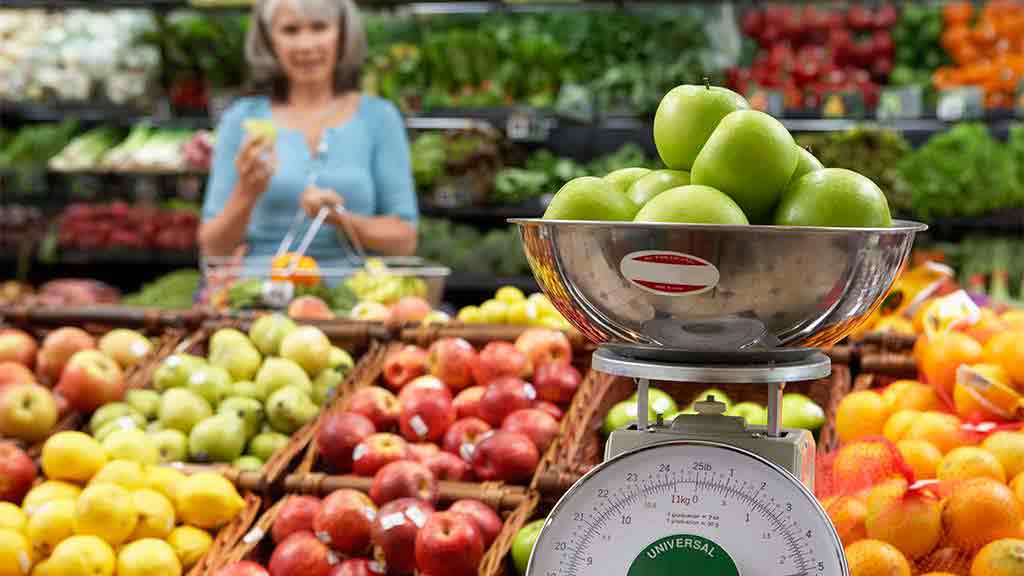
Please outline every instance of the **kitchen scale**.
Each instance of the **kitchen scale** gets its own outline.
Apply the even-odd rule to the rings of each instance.
[[[599,344],[592,361],[593,370],[635,379],[638,390],[638,422],[610,433],[603,462],[577,481],[552,509],[533,549],[528,576],[628,575],[641,576],[690,574],[704,576],[849,576],[839,536],[813,494],[815,450],[810,432],[780,427],[781,396],[786,382],[816,380],[830,375],[830,361],[817,347],[834,344],[851,331],[879,305],[908,259],[915,234],[926,226],[897,220],[890,229],[701,225],[516,219],[535,278],[554,305],[583,334]],[[695,414],[682,414],[670,422],[646,418],[650,381],[763,386],[768,398],[768,425],[750,426],[741,418],[724,415],[725,405],[710,396],[694,403]]]

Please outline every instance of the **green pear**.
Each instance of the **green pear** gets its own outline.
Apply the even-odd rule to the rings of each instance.
[[[280,344],[286,335],[298,327],[288,316],[280,314],[271,314],[259,317],[252,324],[248,333],[251,341],[264,356],[275,356],[279,354]]]
[[[94,434],[99,430],[109,423],[125,418],[134,421],[135,427],[140,428],[145,426],[146,422],[145,416],[129,404],[124,402],[114,402],[102,406],[95,411],[89,421],[89,429]]]
[[[798,160],[796,168],[790,180],[790,184],[806,174],[824,169],[824,165],[807,149],[798,145]]]
[[[279,353],[281,357],[295,362],[311,377],[315,376],[328,366],[331,349],[332,345],[324,333],[314,326],[302,326],[287,334],[281,342]]]
[[[156,390],[161,392],[169,389],[186,386],[193,372],[206,364],[205,360],[197,356],[186,354],[173,354],[163,361],[154,373],[153,385]]]
[[[259,401],[251,398],[235,397],[229,397],[220,404],[217,409],[217,413],[233,413],[243,420],[245,424],[246,434],[247,440],[257,435],[264,419],[264,411],[263,404]]]
[[[743,96],[725,88],[702,85],[682,85],[674,88],[664,95],[656,111],[653,126],[654,141],[659,154],[666,167],[676,170],[690,170],[707,142],[722,120],[735,111],[749,109],[749,104]]]
[[[280,389],[270,395],[266,403],[267,418],[273,428],[280,433],[291,435],[317,416],[319,409],[306,392],[297,387],[289,386]]]
[[[775,212],[774,224],[789,226],[866,227],[889,227],[892,221],[887,200],[883,192],[873,181],[853,171],[837,168],[828,168],[809,173],[792,183],[783,196]]]
[[[798,158],[797,147],[790,133],[780,122],[766,113],[754,110],[739,110],[729,114],[722,119],[698,154],[691,171],[691,184],[711,187],[729,196],[740,208],[750,222],[756,224],[770,222],[773,211],[796,168]]]
[[[231,394],[232,397],[243,397],[256,399],[261,402],[265,401],[267,394],[265,390],[252,381],[243,380],[232,383]]]
[[[638,167],[624,168],[612,172],[602,177],[605,181],[613,186],[622,193],[626,193],[635,182],[650,173],[650,169]]]
[[[312,384],[304,369],[294,361],[283,358],[272,357],[265,360],[256,377],[255,383],[260,390],[265,392],[267,398],[281,388],[292,386],[305,391],[308,395],[312,395]]]
[[[765,408],[757,403],[751,402],[741,402],[732,406],[726,413],[726,415],[743,417],[748,424],[753,424],[767,421]]]
[[[255,377],[261,365],[262,357],[257,349],[247,341],[243,343],[239,342],[219,349],[210,356],[210,363],[226,370],[230,375],[233,381],[244,380],[250,380]]]
[[[160,395],[156,390],[140,389],[131,389],[126,392],[125,398],[125,402],[134,408],[148,420],[155,419],[159,408],[160,400]]]
[[[224,369],[218,366],[206,365],[193,373],[187,384],[188,389],[203,397],[211,406],[215,406],[228,397],[231,391],[232,381],[230,374]]]
[[[158,420],[153,421],[149,422],[145,429],[146,432],[151,434],[159,432],[164,430],[165,428],[164,424]]]
[[[319,406],[324,406],[333,396],[336,389],[344,379],[342,375],[339,371],[331,369],[326,369],[317,376],[312,385],[312,400]]]
[[[184,433],[188,434],[196,423],[212,415],[213,411],[209,403],[201,396],[190,390],[182,388],[173,388],[163,394],[158,414],[159,421],[168,429],[176,429]]]
[[[237,329],[231,328],[224,328],[216,331],[210,338],[208,348],[209,356],[211,357],[229,347],[241,345],[251,345],[251,343],[246,335]]]
[[[188,448],[189,440],[187,436],[179,430],[171,429],[167,429],[154,433],[150,433],[150,437],[157,448],[159,455],[159,462],[165,464],[175,462],[182,462],[187,461],[189,452]]]
[[[642,207],[650,200],[659,194],[670,189],[691,184],[689,172],[673,170],[656,170],[637,180],[627,191],[627,196],[638,206]]]
[[[545,219],[574,220],[632,221],[639,207],[634,204],[628,197],[606,181],[595,177],[579,177],[568,182],[554,195],[543,216]]]
[[[727,195],[712,187],[699,185],[688,185],[667,190],[650,199],[636,214],[634,222],[663,222],[668,223],[749,225],[748,220],[740,206]]]
[[[109,421],[102,425],[97,431],[93,433],[93,437],[102,444],[110,435],[117,431],[127,429],[141,429],[138,419],[131,416],[126,416],[113,420]]]
[[[196,424],[189,433],[189,452],[192,459],[198,462],[216,462],[229,463],[241,456],[246,440],[245,424],[242,419],[233,413],[221,413],[204,419]]]
[[[287,445],[290,440],[288,436],[275,432],[265,432],[257,435],[249,442],[247,453],[260,459],[265,462],[271,459],[272,456]]]
[[[354,361],[352,357],[347,351],[336,346],[332,346],[329,356],[328,363],[328,368],[338,370],[343,373],[346,373],[354,367]]]
[[[819,430],[826,420],[824,411],[820,406],[807,396],[797,393],[788,393],[783,395],[781,414],[782,426],[790,428],[800,428],[812,431]]]
[[[232,467],[240,470],[253,471],[258,471],[263,465],[263,461],[253,456],[246,455],[238,458],[232,463]]]

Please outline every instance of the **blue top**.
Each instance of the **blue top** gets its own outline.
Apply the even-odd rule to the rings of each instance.
[[[377,97],[362,95],[356,111],[349,120],[339,125],[325,127],[318,151],[311,151],[304,135],[296,129],[278,127],[275,147],[277,166],[267,189],[253,209],[245,240],[248,245],[248,256],[265,258],[274,255],[295,217],[301,195],[313,176],[315,186],[334,191],[344,198],[346,209],[366,216],[393,215],[412,223],[418,220],[418,210],[410,164],[409,146],[402,117],[393,103]],[[223,210],[237,182],[235,159],[244,137],[243,121],[250,118],[271,119],[271,103],[267,97],[241,98],[227,110],[218,125],[214,153],[203,206],[203,220],[211,219]],[[305,253],[320,261],[336,260],[344,256],[347,248],[332,225],[324,224]],[[296,249],[310,222],[307,218],[290,248]]]

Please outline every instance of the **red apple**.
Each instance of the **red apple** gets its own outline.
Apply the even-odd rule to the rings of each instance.
[[[353,489],[340,489],[333,492],[325,498],[313,521],[313,528],[318,536],[325,536],[332,549],[347,555],[356,555],[366,552],[370,546],[373,523],[376,518],[377,508],[366,494]]]
[[[469,481],[471,474],[471,468],[467,461],[454,454],[447,452],[440,452],[427,460],[425,465],[433,474],[437,480],[454,481]]]
[[[326,545],[310,532],[303,531],[294,533],[289,536],[275,548],[268,564],[268,570],[271,576],[327,576],[333,565],[337,563],[337,559]]]
[[[452,576],[474,576],[484,553],[483,538],[472,517],[456,512],[447,511],[436,513],[431,516],[418,534],[415,543],[416,564],[422,572]]]
[[[494,427],[500,426],[506,417],[513,412],[532,407],[536,399],[536,390],[531,384],[517,378],[505,377],[494,381],[486,387],[485,391],[480,401],[480,409],[481,417]]]
[[[540,453],[531,439],[522,433],[499,430],[479,442],[474,450],[473,463],[473,470],[478,479],[485,482],[499,480],[518,483],[523,483],[530,480],[540,460]]]
[[[525,354],[517,349],[511,342],[493,341],[485,346],[479,354],[477,362],[474,366],[474,377],[477,384],[483,386],[500,377],[509,377],[524,378],[528,377],[531,371],[529,360]]]
[[[465,389],[458,393],[453,402],[457,415],[459,419],[470,417],[480,417],[479,403],[486,389],[484,386],[475,386]]]
[[[439,394],[419,394],[402,402],[399,423],[402,434],[408,441],[421,442],[426,441],[435,442],[440,440],[455,419],[455,412],[450,396]]]
[[[385,360],[383,371],[383,377],[385,381],[392,390],[399,390],[414,379],[426,373],[427,369],[427,351],[417,346],[407,345],[391,353]]]
[[[553,403],[548,401],[539,401],[534,404],[534,408],[545,412],[552,416],[556,421],[560,421],[564,415],[563,410]]]
[[[266,569],[257,563],[252,561],[239,561],[227,565],[218,570],[214,576],[270,576]]]
[[[502,430],[521,433],[529,437],[535,444],[539,452],[543,453],[558,434],[560,427],[558,423],[551,415],[544,411],[536,409],[523,409],[515,412],[506,417],[502,425]]]
[[[83,350],[74,354],[67,363],[56,389],[66,398],[71,408],[83,412],[90,412],[107,403],[119,401],[124,397],[126,385],[123,373],[117,363],[97,350]]]
[[[482,535],[485,548],[489,547],[494,540],[498,537],[503,527],[503,521],[493,508],[478,500],[467,499],[454,502],[447,511],[460,513],[464,514],[472,518],[475,522]]]
[[[279,544],[292,534],[300,532],[312,532],[314,519],[318,513],[322,504],[320,499],[312,496],[290,496],[281,507],[271,529],[271,534],[274,542]]]
[[[10,502],[16,505],[20,505],[25,495],[31,488],[36,478],[36,466],[30,457],[24,452],[11,442],[0,442],[0,501]]]
[[[567,337],[563,332],[537,328],[532,328],[523,332],[516,340],[515,347],[525,354],[529,359],[532,366],[537,367],[552,361],[562,361],[566,363],[571,363],[572,357],[572,350],[571,345]]]
[[[35,376],[25,365],[10,361],[0,362],[0,389],[6,385],[19,384],[37,384]]]
[[[430,469],[423,464],[409,460],[390,463],[380,469],[374,477],[370,492],[370,498],[379,506],[403,498],[414,498],[435,504],[439,496],[439,490],[437,481]]]
[[[404,386],[398,394],[399,403],[402,403],[413,397],[426,394],[427,395],[442,394],[451,398],[451,391],[441,380],[433,376],[425,375],[416,378]]]
[[[533,378],[534,383],[539,399],[561,404],[568,404],[582,381],[582,376],[578,370],[567,362],[556,361],[546,363],[538,366]]]
[[[65,366],[73,355],[80,351],[96,348],[96,342],[94,338],[82,329],[71,327],[64,327],[50,332],[44,339],[37,355],[37,371],[51,382],[56,382],[60,379]]]
[[[416,568],[415,546],[418,533],[434,512],[434,508],[429,503],[412,498],[402,498],[381,506],[374,524],[373,541],[376,547],[374,557],[384,562],[389,574],[411,574]]]
[[[419,443],[415,444],[410,444],[408,447],[410,453],[410,457],[414,460],[421,463],[425,463],[428,459],[441,451],[437,445],[433,443]]]
[[[431,313],[432,309],[429,303],[425,299],[415,296],[406,296],[399,300],[390,307],[392,321],[402,324],[413,323],[419,323]]]
[[[398,420],[400,408],[398,400],[389,390],[376,386],[371,386],[356,390],[349,398],[345,405],[346,410],[364,415],[371,420],[378,430],[390,429]]]
[[[429,349],[428,362],[428,367],[431,374],[439,378],[453,390],[457,391],[473,385],[474,381],[473,372],[478,359],[477,352],[469,342],[461,338],[442,338],[431,345]]]
[[[361,414],[336,409],[332,409],[323,418],[316,437],[317,447],[322,458],[330,467],[340,472],[347,472],[351,470],[353,464],[352,459],[354,450],[358,444],[377,431],[372,421]]]
[[[20,364],[28,368],[32,368],[35,361],[38,348],[36,341],[32,336],[21,330],[10,328],[8,329],[0,329],[0,363],[8,362],[12,362]]]
[[[483,436],[491,431],[492,427],[486,422],[478,418],[469,417],[457,421],[449,428],[444,437],[443,450],[459,456],[468,461],[472,461],[472,452],[475,445]]]
[[[399,436],[389,433],[376,433],[371,435],[358,444],[353,451],[352,458],[353,463],[352,470],[356,475],[372,477],[382,468],[388,464],[409,458],[409,453],[406,441]]]
[[[336,317],[334,313],[324,301],[318,297],[306,295],[292,300],[288,308],[288,316],[294,319],[305,320],[330,320]]]
[[[58,408],[53,395],[50,390],[36,384],[20,384],[7,386],[0,390],[0,437],[12,438],[31,443],[41,440],[47,436],[58,421]]]
[[[353,558],[344,561],[340,564],[336,565],[329,574],[329,576],[386,576],[385,568],[375,561],[362,558]]]

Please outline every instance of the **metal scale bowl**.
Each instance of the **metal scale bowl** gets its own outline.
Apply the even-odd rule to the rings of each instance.
[[[880,304],[908,259],[915,233],[927,228],[922,224],[896,220],[890,228],[856,228],[697,225],[516,219],[533,273],[554,306],[582,333],[600,345],[591,362],[595,370],[636,379],[638,390],[638,422],[610,434],[603,463],[579,480],[554,507],[536,543],[528,570],[529,576],[608,575],[646,576],[683,573],[736,576],[773,575],[831,576],[849,574],[841,545],[831,522],[813,495],[814,441],[808,431],[780,428],[781,395],[786,382],[820,379],[830,374],[830,361],[817,347],[834,344],[858,326]],[[680,416],[671,422],[647,422],[647,390],[650,380],[668,382],[734,383],[764,386],[768,397],[768,426],[750,426],[741,418],[724,415],[725,405],[710,397],[694,404],[697,414]]]

